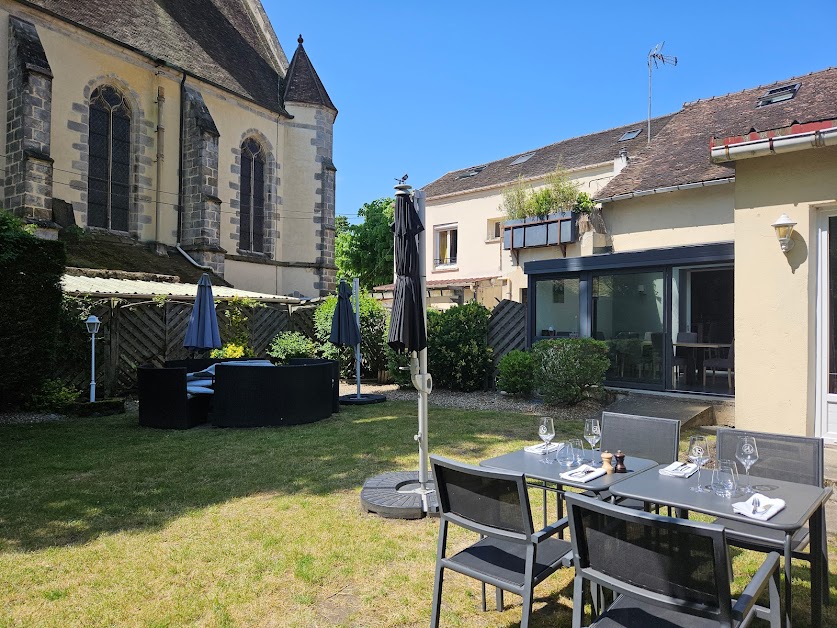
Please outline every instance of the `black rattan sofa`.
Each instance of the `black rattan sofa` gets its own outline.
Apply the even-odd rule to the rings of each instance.
[[[137,374],[139,405],[139,422],[141,426],[166,429],[187,429],[206,422],[212,394],[187,395],[186,369],[182,367],[158,368],[148,365],[137,367]]]
[[[326,360],[319,360],[308,363],[283,365],[274,367],[243,366],[219,364],[216,368],[213,402],[210,420],[213,425],[220,427],[246,427],[292,425],[318,421],[330,417],[334,407],[334,362]]]

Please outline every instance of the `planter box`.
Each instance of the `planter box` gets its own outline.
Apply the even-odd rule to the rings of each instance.
[[[510,220],[505,221],[503,232],[503,248],[507,250],[512,249],[540,247],[571,243],[578,240],[578,235],[577,215],[571,212],[556,212],[544,218],[529,218]]]

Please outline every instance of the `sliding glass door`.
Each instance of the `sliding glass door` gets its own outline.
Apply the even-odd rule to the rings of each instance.
[[[607,374],[607,381],[615,383],[645,384],[661,388],[664,384],[663,358],[665,343],[664,274],[662,270],[595,274],[592,278],[592,336],[607,343],[609,347],[611,366]]]

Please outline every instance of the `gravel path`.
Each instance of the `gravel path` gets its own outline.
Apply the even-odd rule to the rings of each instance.
[[[530,400],[508,397],[492,391],[456,392],[436,388],[429,396],[428,403],[432,406],[473,410],[486,410],[516,412],[535,415],[548,414],[556,418],[568,420],[582,420],[600,414],[603,406],[594,400],[588,400],[575,406],[558,408],[549,406],[538,400]],[[383,385],[361,383],[361,393],[376,393],[386,395],[388,399],[399,401],[417,401],[417,392],[412,389],[399,389],[395,384]],[[357,386],[353,383],[341,382],[340,395],[355,393]]]

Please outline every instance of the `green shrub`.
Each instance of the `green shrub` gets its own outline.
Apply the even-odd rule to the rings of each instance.
[[[30,407],[34,410],[52,412],[63,412],[72,404],[79,400],[79,391],[71,387],[67,386],[61,381],[57,379],[48,379],[43,381],[38,391],[31,396]]]
[[[488,324],[490,317],[489,310],[475,301],[467,304],[456,306],[444,311],[428,310],[428,370],[432,374],[435,385],[452,390],[471,391],[484,389],[491,364],[492,349],[487,345]]]
[[[282,363],[287,363],[290,359],[297,358],[317,358],[318,350],[317,344],[309,338],[300,332],[291,331],[278,334],[272,341],[267,353]]]
[[[386,341],[387,319],[386,311],[381,303],[369,295],[360,294],[360,322],[362,359],[361,372],[363,376],[377,377],[378,371],[386,368],[387,361],[386,352]],[[320,353],[323,358],[340,361],[342,375],[349,377],[354,376],[354,347],[337,347],[329,342],[332,319],[337,302],[337,296],[330,296],[316,309],[314,317],[316,339],[321,343]]]
[[[387,365],[387,370],[393,382],[403,389],[407,389],[413,387],[409,369],[410,361],[410,355],[406,353],[399,354],[387,345],[386,347]],[[405,367],[403,371],[401,367]]]
[[[498,389],[515,396],[530,397],[533,389],[533,364],[532,355],[526,351],[512,350],[501,358],[498,365]]]
[[[3,293],[0,303],[0,344],[4,358],[0,363],[0,407],[18,407],[40,388],[41,382],[50,375],[54,364],[57,333],[62,301],[61,278],[64,272],[66,258],[63,243],[39,239],[30,234],[22,222],[6,211],[0,210],[0,283]]]
[[[266,307],[263,302],[247,297],[233,296],[227,300],[221,309],[223,317],[220,332],[222,337],[226,339],[226,344],[241,346],[243,350],[243,356],[217,356],[220,357],[255,357],[255,352],[250,343],[250,334],[249,317],[251,312],[257,308]]]
[[[252,352],[248,354],[245,347],[241,345],[233,343],[226,343],[219,349],[213,349],[210,353],[210,357],[214,359],[230,359],[246,357],[252,357]]]
[[[539,341],[532,346],[532,353],[534,366],[535,386],[546,402],[552,404],[558,403],[575,404],[585,398],[591,388],[601,386],[610,364],[607,343],[589,338],[562,338]]]

